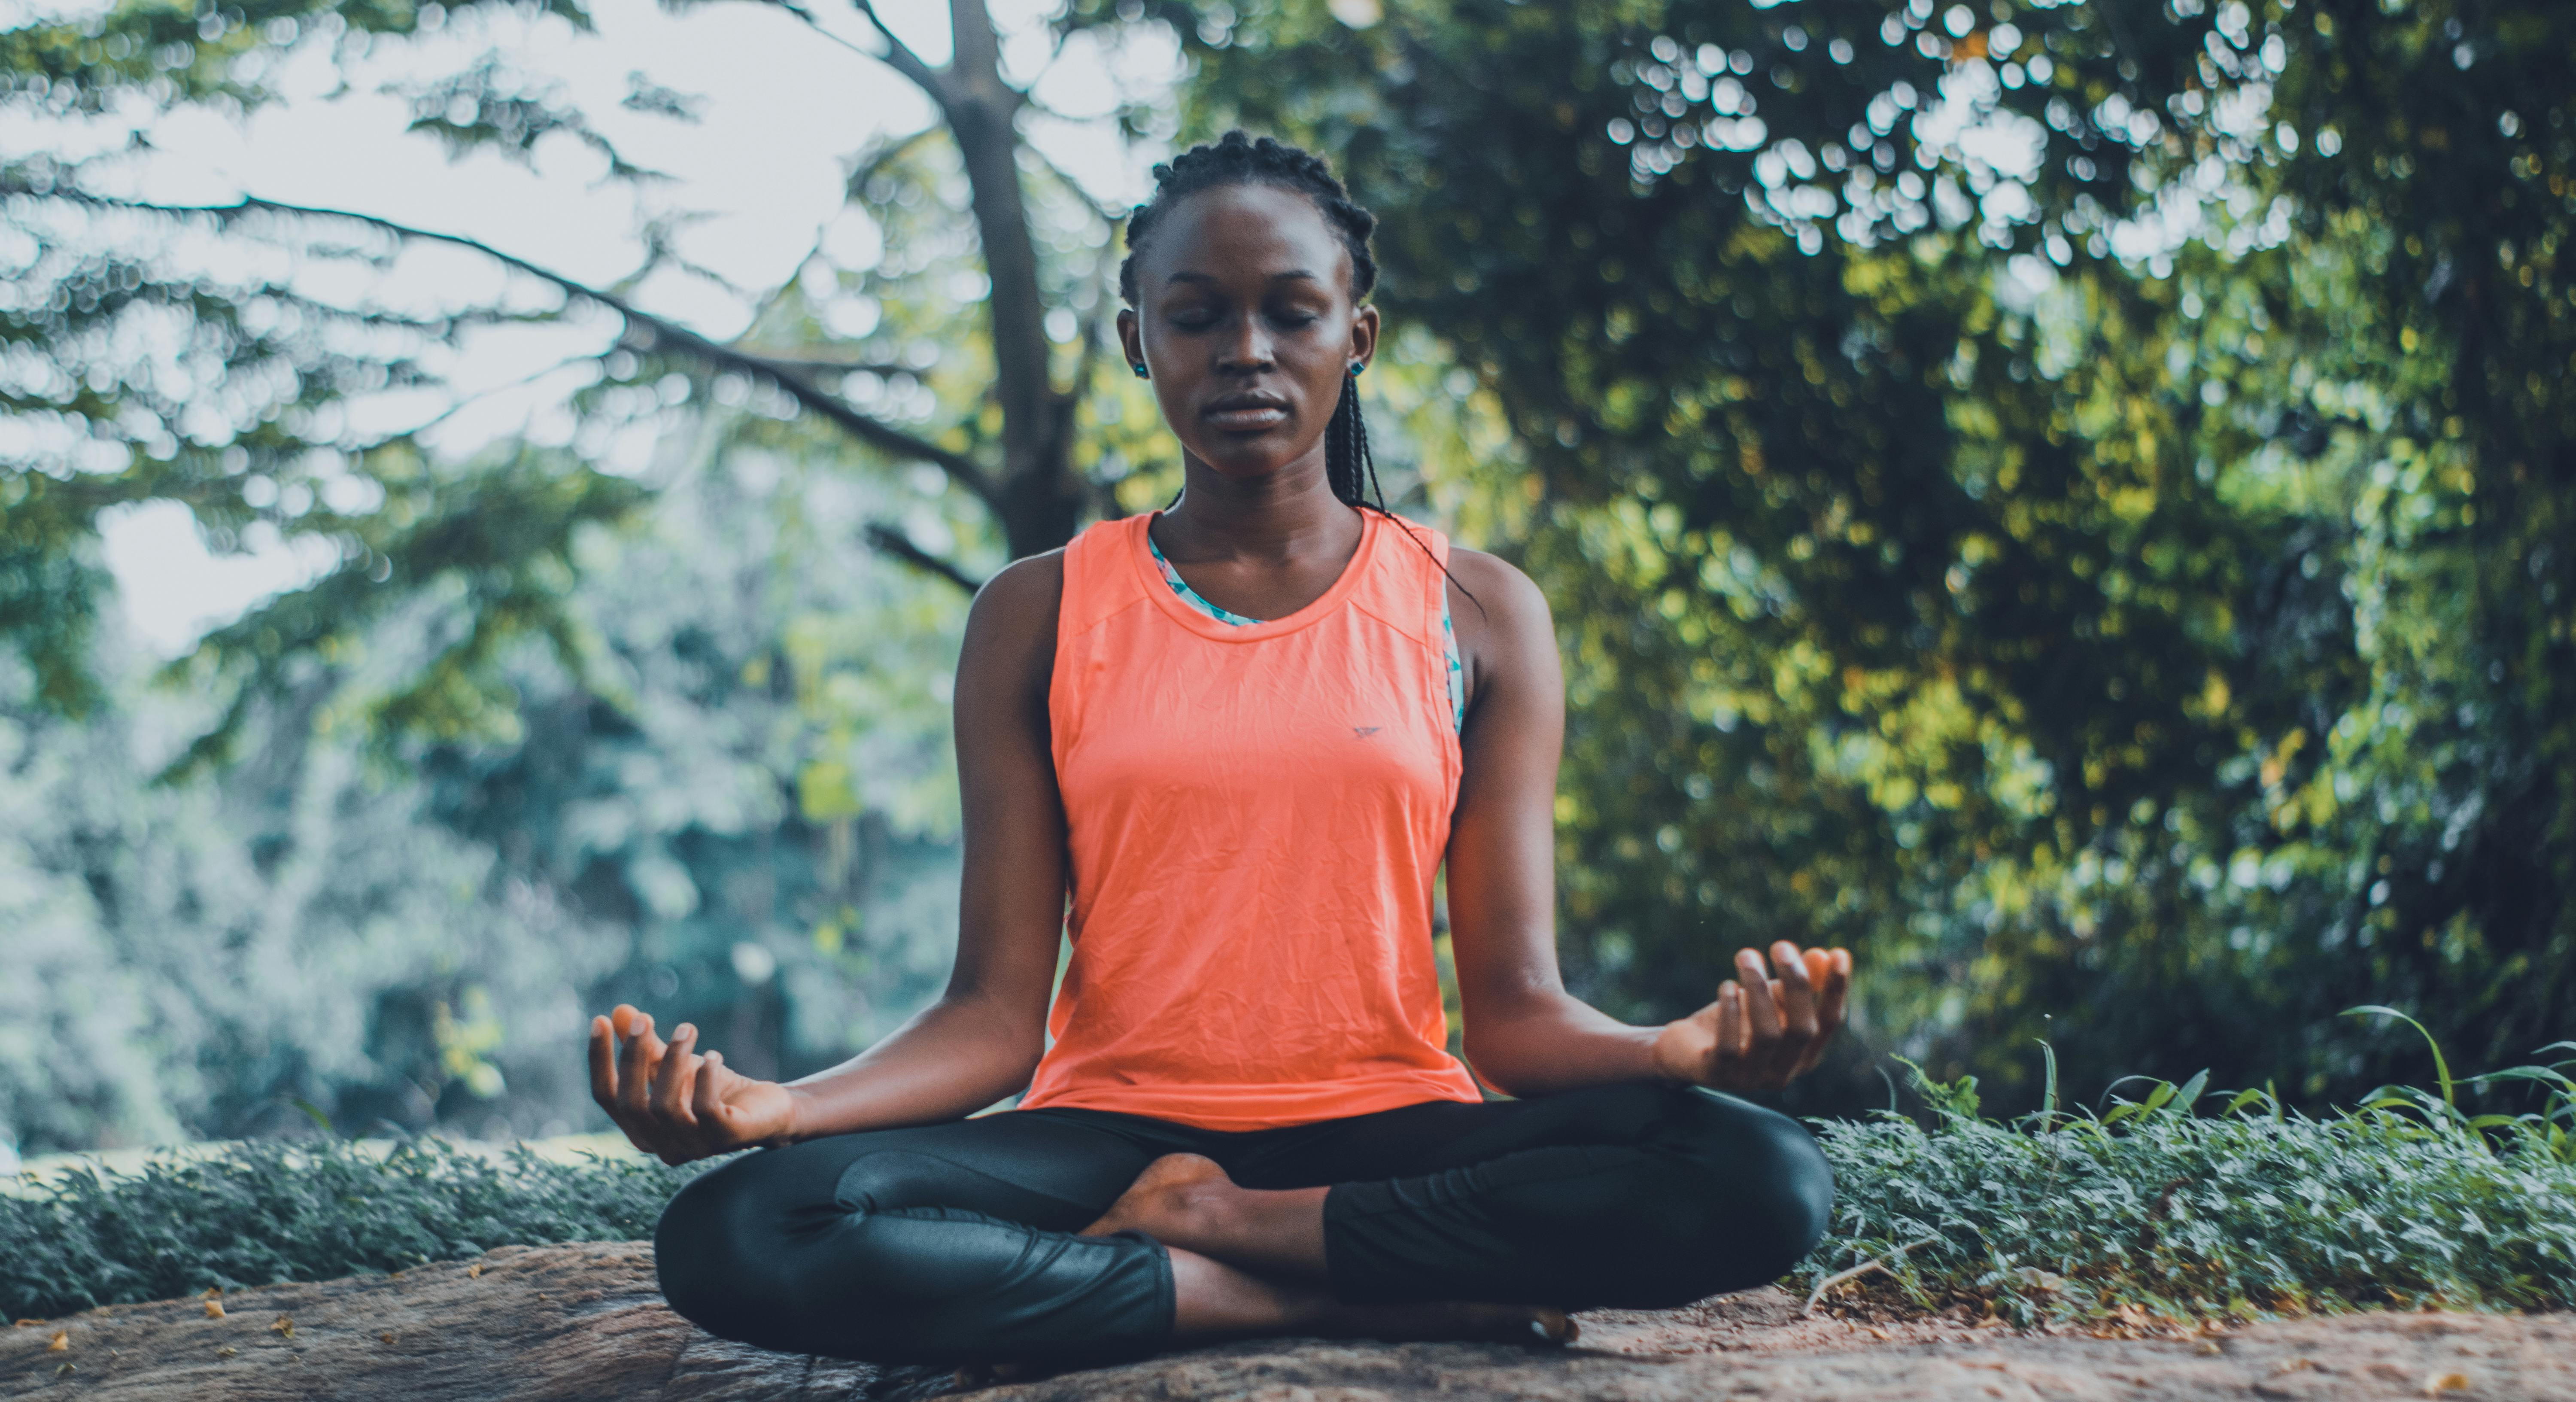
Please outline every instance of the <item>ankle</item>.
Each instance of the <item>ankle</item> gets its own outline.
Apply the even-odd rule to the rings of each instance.
[[[1243,1226],[1243,1191],[1224,1179],[1210,1179],[1176,1186],[1154,1205],[1154,1221],[1147,1230],[1159,1240],[1196,1249],[1196,1243],[1229,1241]]]

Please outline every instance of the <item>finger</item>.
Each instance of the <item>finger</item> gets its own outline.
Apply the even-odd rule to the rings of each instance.
[[[616,1058],[614,1032],[610,1019],[604,1016],[595,1016],[592,1021],[588,1042],[588,1058],[592,1092],[596,1103],[614,1115],[616,1108]]]
[[[1828,1038],[1840,1029],[1846,1018],[1847,1002],[1851,979],[1852,960],[1849,950],[1837,948],[1827,955],[1823,975],[1817,981],[1821,990],[1818,1015],[1820,1032]]]
[[[652,1093],[652,1106],[655,1114],[668,1123],[693,1128],[695,1121],[688,1104],[696,1065],[702,1059],[693,1052],[698,1030],[691,1024],[682,1023],[677,1028],[657,1074]]]
[[[721,1134],[727,1123],[726,1108],[717,1096],[716,1088],[725,1078],[720,1052],[710,1051],[705,1054],[695,1077],[690,1107],[695,1122],[705,1131]]]
[[[1779,973],[1778,990],[1783,999],[1782,1013],[1784,1029],[1791,1039],[1802,1044],[1814,1040],[1817,1033],[1816,994],[1804,955],[1794,943],[1784,940],[1775,943],[1771,951],[1773,962]]]
[[[1777,1045],[1782,1032],[1779,1010],[1773,996],[1771,982],[1761,965],[1760,957],[1748,949],[1739,959],[1739,967],[1748,970],[1742,981],[1753,1054],[1758,1057],[1769,1054]]]
[[[648,1114],[651,1081],[662,1053],[662,1045],[652,1034],[653,1021],[648,1014],[622,1007],[619,1011],[633,1014],[623,1021],[622,1032],[626,1039],[619,1063],[619,1101],[629,1115],[639,1122]]]
[[[1823,951],[1808,951],[1807,960],[1810,969],[1820,973],[1816,1034],[1789,1074],[1792,1079],[1805,1074],[1818,1065],[1844,1023],[1849,985],[1850,956],[1847,950]]]
[[[1716,1068],[1732,1076],[1745,1055],[1747,1027],[1741,985],[1731,980],[1721,986],[1717,1007]]]

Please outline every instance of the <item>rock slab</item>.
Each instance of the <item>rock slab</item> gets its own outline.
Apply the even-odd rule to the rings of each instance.
[[[1418,1399],[1524,1399],[1528,1402],[1696,1402],[1770,1397],[1815,1402],[1980,1402],[1990,1399],[2203,1399],[2576,1400],[2576,1315],[2379,1314],[2261,1324],[2218,1337],[2167,1341],[2026,1335],[1938,1320],[1872,1324],[1798,1315],[1796,1300],[1770,1289],[1671,1311],[1590,1313],[1579,1347],[1550,1353],[1480,1345],[1279,1340],[1232,1345],[957,1394],[947,1374],[767,1353],[705,1336],[662,1305],[645,1243],[593,1243],[495,1251],[472,1263],[443,1263],[397,1274],[228,1292],[215,1315],[202,1298],[123,1306],[0,1330],[0,1396],[265,1402],[389,1398],[420,1402],[883,1402],[948,1393],[990,1402],[1414,1402]]]

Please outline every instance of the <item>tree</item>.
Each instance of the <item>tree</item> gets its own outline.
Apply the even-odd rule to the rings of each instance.
[[[2567,16],[2544,4],[1956,5],[1642,3],[1557,6],[1425,0],[1355,29],[1316,3],[1258,7],[1226,29],[1196,28],[1192,130],[1249,121],[1331,150],[1380,215],[1389,316],[1433,328],[1488,389],[1544,487],[1533,504],[1508,477],[1486,487],[1557,606],[1574,668],[1563,859],[1572,967],[1592,993],[1647,1016],[1687,1006],[1746,935],[1862,940],[1877,970],[1877,1037],[2032,1091],[2029,1043],[2052,1011],[2079,1082],[2135,1070],[2283,1081],[2307,1097],[2419,1072],[2422,1049],[2332,1016],[2355,1001],[2419,1007],[2459,1058],[2501,1062],[2559,1034],[2575,983],[2565,595],[2565,404],[2540,366],[2565,363],[2552,251],[2565,234]]]
[[[952,58],[929,64],[860,0],[833,24],[801,5],[773,0],[813,41],[859,51],[928,97],[938,124],[854,159],[850,199],[891,218],[870,196],[950,195],[933,171],[953,162],[982,280],[980,345],[944,325],[939,403],[924,415],[862,407],[860,397],[913,398],[933,367],[879,352],[894,335],[830,335],[796,282],[771,293],[751,333],[724,343],[642,308],[628,289],[676,255],[667,224],[649,230],[649,261],[617,286],[593,286],[472,239],[353,212],[288,205],[250,195],[204,208],[156,203],[96,189],[119,151],[79,156],[71,133],[187,105],[245,110],[272,99],[267,59],[298,40],[354,46],[483,13],[539,14],[586,27],[581,0],[436,9],[260,0],[191,14],[143,3],[27,23],[0,36],[1,103],[66,135],[61,148],[12,160],[0,172],[0,197],[26,235],[11,253],[18,293],[0,311],[0,331],[22,359],[5,404],[16,438],[36,446],[7,465],[8,557],[0,563],[0,630],[37,666],[45,696],[72,711],[95,699],[83,655],[102,580],[89,552],[100,510],[150,498],[186,501],[220,543],[253,526],[333,541],[342,568],[207,639],[198,665],[231,676],[245,705],[357,637],[396,597],[462,582],[478,603],[473,631],[431,660],[384,717],[437,731],[471,723],[459,706],[510,640],[537,635],[578,666],[581,641],[561,629],[560,582],[574,530],[633,510],[640,493],[577,459],[528,478],[524,458],[472,477],[426,459],[413,430],[370,439],[349,432],[347,408],[367,396],[435,382],[425,356],[472,326],[606,315],[614,331],[594,357],[605,373],[579,407],[610,418],[669,374],[734,377],[828,428],[857,462],[934,467],[1006,558],[1060,545],[1088,514],[1119,509],[1109,490],[1126,460],[1077,443],[1077,409],[1093,398],[1117,216],[1046,164],[1020,128],[1033,97],[1006,80],[995,25],[981,0],[952,0]],[[467,248],[554,294],[535,311],[480,305],[433,317],[315,296],[284,259],[227,279],[168,256],[173,238],[195,228],[310,260],[383,265],[401,245],[431,242]],[[526,159],[542,140],[567,135],[606,152],[614,179],[648,179],[580,114],[494,52],[462,72],[410,87],[419,131]],[[890,556],[971,590],[976,570],[877,520],[864,538]],[[1115,17],[1061,25],[1051,35],[1058,53],[1118,37]],[[689,99],[638,78],[627,105],[686,120]],[[1042,259],[1039,234],[1087,221],[1062,254]],[[236,709],[193,758],[220,755],[242,717]],[[1082,310],[1088,319],[1051,337],[1049,309]],[[158,335],[181,342],[175,353],[142,352]],[[1149,116],[1133,108],[1120,119],[1134,133]]]
[[[582,6],[122,6],[0,33],[1,103],[61,138],[4,166],[8,461],[0,467],[0,630],[27,664],[0,702],[31,756],[0,801],[0,858],[31,875],[13,954],[41,971],[28,1023],[51,1038],[0,1047],[0,1113],[33,1147],[275,1130],[309,1102],[339,1125],[545,1130],[586,1109],[570,1076],[574,1005],[627,996],[718,1030],[744,1064],[797,1072],[838,1058],[905,1015],[936,981],[953,881],[942,689],[966,594],[996,557],[1055,545],[1151,459],[1148,400],[1096,372],[1115,220],[1031,145],[984,6],[960,0],[951,61],[928,64],[857,5],[830,23],[799,6],[764,6],[812,42],[851,48],[931,97],[932,124],[853,154],[847,194],[888,258],[811,256],[726,340],[648,311],[637,284],[681,258],[671,218],[646,229],[647,262],[615,284],[592,285],[457,234],[253,198],[190,209],[118,194],[114,140],[97,156],[96,130],[188,105],[246,110],[274,97],[265,74],[296,43],[348,50],[490,19],[493,53],[405,88],[423,132],[523,159],[564,138],[603,152],[612,179],[652,178],[505,48],[513,23],[588,23]],[[152,499],[187,502],[218,547],[263,532],[330,541],[339,567],[214,632],[150,694],[100,606],[97,522],[113,506]],[[352,430],[388,392],[441,388],[442,364],[474,328],[555,322],[597,328],[570,446],[508,441],[466,461],[438,458],[414,430],[370,436]],[[315,267],[372,276],[423,244],[459,249],[510,271],[498,300],[431,313],[316,291]],[[603,470],[600,444],[639,429],[663,445],[645,469]],[[1081,61],[1124,32],[1107,22],[1040,33]],[[684,121],[692,100],[638,79],[626,105]]]

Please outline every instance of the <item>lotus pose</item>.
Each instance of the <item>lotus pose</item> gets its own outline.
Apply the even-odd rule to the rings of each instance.
[[[594,1094],[634,1143],[672,1163],[760,1145],[691,1182],[656,1231],[659,1280],[673,1307],[711,1332],[761,1346],[893,1363],[1112,1361],[1215,1338],[1292,1334],[1564,1341],[1574,1308],[1670,1306],[1776,1279],[1819,1239],[1832,1199],[1827,1162],[1796,1122],[1726,1093],[1779,1087],[1810,1068],[1841,1023],[1852,963],[1844,950],[1746,949],[1708,1007],[1660,1028],[1623,1025],[1563,989],[1553,947],[1552,828],[1564,692],[1546,601],[1522,573],[1375,504],[1356,383],[1380,343],[1368,214],[1311,154],[1237,132],[1173,159],[1129,226],[1118,335],[1184,451],[1185,489],[1170,510],[1097,523],[1062,550],[1014,562],[981,590],[968,618],[953,703],[965,829],[961,931],[952,980],[939,1001],[853,1061],[788,1085],[743,1077],[682,1024],[666,1040],[631,1006],[592,1023]],[[1466,1063],[1450,1055],[1434,952],[1435,878],[1444,861]]]

